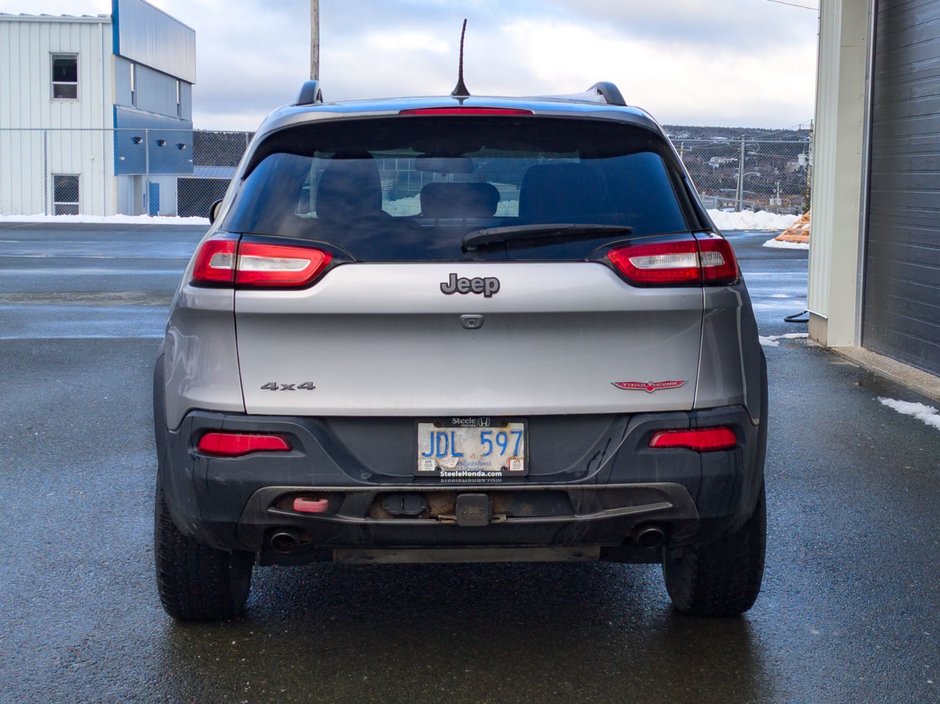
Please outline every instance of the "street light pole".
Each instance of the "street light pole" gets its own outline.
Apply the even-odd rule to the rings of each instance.
[[[319,77],[319,0],[310,0],[310,78],[317,81]]]

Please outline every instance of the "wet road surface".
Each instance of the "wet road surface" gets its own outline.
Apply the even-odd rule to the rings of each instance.
[[[940,519],[940,432],[878,404],[878,394],[918,401],[903,389],[887,389],[839,358],[794,339],[767,348],[771,393],[768,481],[769,543],[764,589],[753,610],[738,620],[684,618],[670,608],[657,566],[606,565],[319,566],[257,570],[245,617],[220,625],[176,625],[160,608],[152,577],[151,526],[154,471],[149,376],[169,298],[199,232],[185,228],[2,226],[0,241],[0,702],[419,702],[937,702],[940,698]],[[763,336],[806,331],[781,319],[805,307],[806,253],[759,248],[767,234],[731,233],[753,296]]]

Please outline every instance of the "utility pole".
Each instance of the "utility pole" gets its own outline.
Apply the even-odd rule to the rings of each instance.
[[[814,155],[814,146],[815,142],[814,133],[814,120],[810,120],[810,128],[806,172],[806,182],[805,186],[803,207],[802,209],[804,214],[810,211],[811,205]]]
[[[319,80],[319,0],[310,0],[310,78],[314,80]]]

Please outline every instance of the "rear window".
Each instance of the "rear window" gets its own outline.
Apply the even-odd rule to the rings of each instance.
[[[459,260],[486,258],[537,259],[581,259],[612,236],[599,235],[594,240],[520,245],[510,243],[469,254],[461,252],[461,239],[469,232],[485,228],[554,223],[631,226],[634,236],[689,231],[688,205],[681,194],[670,151],[662,139],[642,128],[596,121],[535,117],[413,117],[316,122],[280,131],[260,145],[223,227],[232,232],[310,239],[329,244],[359,261]]]

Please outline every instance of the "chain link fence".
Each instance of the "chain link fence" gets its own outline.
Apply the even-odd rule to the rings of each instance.
[[[93,130],[89,129],[0,129],[0,215],[133,215],[206,216],[213,201],[221,198],[252,136],[247,132],[140,129]],[[801,213],[809,207],[812,155],[811,141],[775,141],[716,139],[687,139],[673,141],[707,207],[728,210],[764,210],[780,213]],[[383,183],[400,190],[413,186],[414,194],[398,192],[397,197],[416,195],[422,184],[403,184],[398,173],[383,174]]]
[[[674,145],[708,208],[734,211],[749,210],[755,211],[764,210],[777,213],[798,214],[809,210],[811,183],[812,148],[810,140],[780,141],[730,140],[674,140]]]

